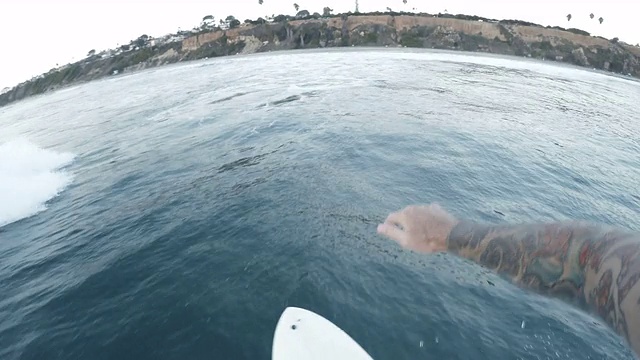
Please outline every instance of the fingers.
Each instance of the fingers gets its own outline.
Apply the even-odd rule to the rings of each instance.
[[[406,243],[406,234],[403,230],[392,224],[388,222],[384,222],[386,223],[378,225],[377,231],[378,233],[387,237],[397,242],[403,247]]]
[[[401,210],[400,212],[396,212],[389,214],[385,221],[385,223],[392,224],[394,224],[401,227],[406,227],[404,214]]]
[[[397,242],[403,247],[406,243],[407,239],[407,235],[403,228],[407,229],[406,228],[404,212],[400,211],[389,214],[384,223],[379,225],[377,229],[378,233],[391,239]]]

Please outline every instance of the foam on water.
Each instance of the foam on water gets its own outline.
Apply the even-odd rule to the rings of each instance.
[[[34,215],[46,209],[46,202],[55,197],[71,183],[73,177],[62,169],[73,161],[75,155],[68,153],[63,153],[41,148],[25,139],[17,139],[0,144],[0,227],[8,224]]]

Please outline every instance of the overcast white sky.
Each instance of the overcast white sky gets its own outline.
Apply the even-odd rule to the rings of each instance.
[[[102,50],[126,43],[143,34],[158,36],[173,32],[179,28],[190,29],[199,24],[203,16],[211,14],[217,19],[232,14],[241,20],[274,14],[294,14],[293,2],[297,2],[303,9],[321,13],[324,6],[329,6],[337,12],[344,12],[355,9],[355,0],[264,0],[264,5],[259,5],[257,0],[110,0],[63,0],[59,1],[41,0],[0,0],[0,33],[2,37],[0,45],[0,89],[14,85],[31,77],[47,71],[53,67],[81,59],[92,49]],[[419,11],[434,13],[440,12],[461,13],[499,19],[518,19],[546,25],[554,25],[579,28],[609,38],[618,37],[622,40],[634,44],[640,42],[640,30],[637,26],[640,4],[640,0],[530,0],[526,1],[510,0],[409,0],[406,6],[400,0],[360,0],[360,12],[380,10],[390,7],[394,10],[410,10],[415,7]],[[588,17],[591,12],[606,19],[602,25]],[[567,23],[566,16],[570,12],[574,17]]]

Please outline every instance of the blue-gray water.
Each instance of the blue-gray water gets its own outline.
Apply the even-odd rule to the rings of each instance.
[[[596,73],[530,61],[437,52],[363,50],[267,54],[184,64],[98,81],[28,100],[0,109],[0,226],[0,270],[0,359],[269,359],[275,322],[286,306],[299,306],[318,312],[344,329],[376,359],[632,359],[631,351],[599,321],[563,303],[523,291],[475,265],[447,255],[427,256],[406,252],[375,234],[376,224],[390,212],[412,203],[438,202],[458,216],[495,223],[577,218],[640,230],[640,154],[639,83]]]

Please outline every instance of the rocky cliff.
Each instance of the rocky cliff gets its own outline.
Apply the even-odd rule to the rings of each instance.
[[[409,47],[473,51],[522,56],[557,61],[629,75],[640,78],[640,48],[612,40],[592,36],[580,30],[543,27],[517,21],[499,21],[466,16],[447,16],[383,14],[369,15],[341,15],[327,18],[285,19],[280,22],[247,23],[234,29],[206,31],[190,33],[182,40],[159,45],[143,42],[137,47],[108,56],[92,56],[79,62],[57,69],[21,84],[0,96],[0,106],[28,96],[45,92],[76,83],[136,70],[182,61],[236,54],[241,54],[279,50],[347,46],[370,46]]]

